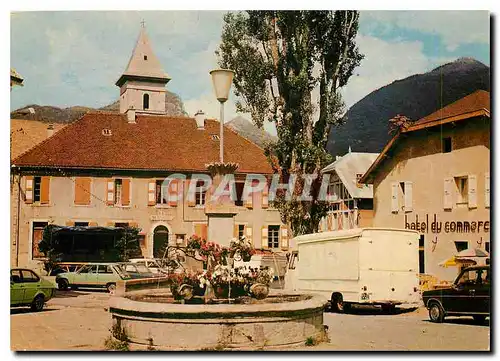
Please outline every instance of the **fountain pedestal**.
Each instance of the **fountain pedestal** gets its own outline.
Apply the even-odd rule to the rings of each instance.
[[[233,232],[234,228],[234,217],[238,212],[237,208],[228,195],[216,198],[213,197],[216,193],[219,186],[223,181],[227,184],[227,180],[234,180],[234,173],[239,166],[235,163],[213,163],[206,166],[212,177],[212,185],[207,195],[207,201],[205,207],[205,213],[208,217],[208,241],[216,242],[225,247],[229,247],[230,241],[234,236]]]

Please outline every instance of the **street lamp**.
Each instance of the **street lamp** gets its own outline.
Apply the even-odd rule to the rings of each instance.
[[[229,95],[229,91],[231,87],[232,81],[234,75],[234,71],[227,69],[216,69],[209,72],[212,77],[212,80],[217,100],[220,102],[220,162],[223,163],[223,135],[224,113],[224,104],[227,100]]]

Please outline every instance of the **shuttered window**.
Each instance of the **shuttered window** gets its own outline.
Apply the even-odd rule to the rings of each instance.
[[[485,201],[485,207],[488,208],[490,207],[490,173],[486,173],[485,176],[485,195],[484,193]]]
[[[33,193],[34,177],[32,176],[26,176],[25,179],[25,201],[28,205],[29,204],[33,203]]]
[[[39,244],[40,242],[43,238],[43,233],[44,229],[48,224],[48,222],[33,222],[32,237],[32,259],[36,259],[38,258],[45,257],[43,253],[39,251]]]
[[[154,206],[157,202],[157,198],[155,198],[155,190],[157,193],[157,185],[158,187],[156,180],[149,180],[148,185],[148,206]]]
[[[49,203],[50,189],[50,177],[46,176],[42,176],[40,180],[40,203],[43,204],[47,204]]]
[[[176,207],[178,202],[179,193],[181,192],[181,181],[177,179],[174,179],[169,182],[168,191],[168,205],[172,207]]]
[[[413,210],[413,195],[412,197],[413,191],[413,182],[406,181],[405,183],[404,181],[404,202],[405,212],[412,212]]]
[[[286,226],[282,226],[281,229],[281,248],[285,250],[286,249],[288,249],[289,245],[289,234],[288,229]]]
[[[253,231],[252,226],[248,226],[248,224],[245,228],[245,235],[248,240],[254,245],[253,240]]]
[[[261,229],[261,247],[264,248],[268,248],[268,228],[265,226],[264,225]]]
[[[398,194],[399,184],[396,182],[392,182],[391,185],[391,212],[393,213],[397,213],[399,209],[399,203]]]
[[[194,226],[195,229],[194,230],[195,235],[196,235],[201,238],[207,240],[208,234],[208,228],[206,223],[195,223]]]
[[[117,178],[113,179],[107,179],[107,192],[106,203],[107,205],[124,206],[129,206],[131,201],[131,179],[126,179]]]
[[[130,204],[130,195],[131,197],[130,190],[131,180],[129,179],[122,179],[122,186],[121,201],[121,205],[124,206],[129,206]]]
[[[452,195],[453,185],[453,178],[445,178],[444,181],[443,206],[444,209],[452,209],[453,205],[453,199]]]
[[[91,178],[87,177],[76,177],[74,183],[74,205],[89,205],[91,202]]]
[[[468,207],[471,208],[477,208],[477,179],[476,175],[469,175],[468,178]]]
[[[268,186],[267,183],[266,183],[262,192],[262,203],[261,205],[263,209],[267,209],[269,206]]]

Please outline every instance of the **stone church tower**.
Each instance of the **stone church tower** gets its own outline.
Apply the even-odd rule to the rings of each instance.
[[[138,114],[145,114],[162,115],[166,113],[165,94],[166,91],[165,86],[171,78],[164,72],[158,59],[153,52],[143,24],[136,44],[125,71],[115,84],[120,88],[120,113],[126,113],[131,110]]]

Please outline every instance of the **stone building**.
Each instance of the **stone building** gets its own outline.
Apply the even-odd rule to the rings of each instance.
[[[46,224],[78,226],[135,226],[141,228],[140,243],[144,257],[160,256],[166,244],[185,244],[188,237],[194,234],[207,238],[206,190],[199,181],[194,182],[193,174],[208,174],[206,165],[219,159],[219,122],[207,119],[200,113],[193,118],[164,116],[165,85],[169,80],[152,51],[148,38],[143,27],[125,72],[116,83],[120,88],[120,112],[90,112],[11,161],[12,187],[11,197],[12,231],[12,265],[26,266],[37,268],[42,257],[37,247]],[[288,231],[281,222],[279,212],[268,205],[266,193],[255,191],[249,199],[242,201],[243,183],[247,174],[271,175],[272,170],[261,148],[226,127],[224,131],[224,160],[239,164],[235,174],[237,200],[233,201],[235,212],[233,227],[234,236],[245,236],[251,239],[256,248],[286,250],[288,246]],[[184,175],[186,179],[169,182],[163,182],[172,173]],[[191,197],[186,193],[190,184],[195,191]],[[85,254],[85,250],[78,250],[85,259],[94,256]]]
[[[374,186],[374,227],[390,227],[414,229],[420,232],[420,272],[433,275],[443,280],[452,280],[458,271],[455,267],[445,268],[438,264],[467,248],[480,248],[490,251],[490,134],[491,127],[490,110],[490,97],[488,92],[479,90],[425,117],[398,131],[360,180]]]
[[[330,202],[328,214],[324,217],[320,223],[319,232],[372,226],[373,212],[373,186],[370,184],[362,184],[358,181],[377,157],[379,153],[368,153],[352,152],[349,147],[349,152],[343,156],[338,156],[334,162],[325,167],[322,171],[323,174],[330,174],[329,185],[329,194],[335,198]]]

